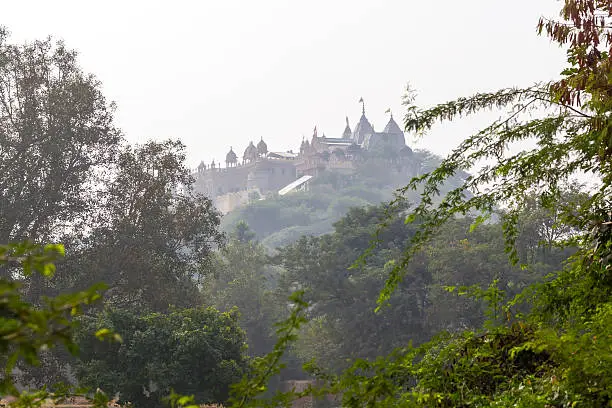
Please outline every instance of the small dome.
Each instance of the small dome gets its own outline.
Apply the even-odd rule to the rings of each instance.
[[[384,129],[383,133],[394,134],[402,134],[403,136],[403,132],[393,118],[393,115],[391,115],[389,121]]]
[[[226,158],[226,162],[229,163],[233,163],[237,162],[237,156],[235,152],[233,151],[232,147],[230,147],[230,151],[227,153]]]
[[[267,145],[263,140],[263,138],[261,138],[260,142],[258,142],[257,146],[257,150],[258,154],[263,156],[264,155],[268,152]]]
[[[247,147],[244,152],[243,159],[246,160],[252,161],[256,159],[257,157],[257,149],[253,143],[252,140],[249,145]]]

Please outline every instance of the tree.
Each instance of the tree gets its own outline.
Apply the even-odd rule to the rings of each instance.
[[[223,242],[223,236],[218,230],[220,216],[209,199],[194,192],[192,186],[193,180],[184,162],[184,146],[179,141],[150,142],[141,146],[123,148],[119,155],[116,167],[109,177],[100,198],[100,212],[94,217],[91,232],[72,248],[72,254],[62,268],[66,269],[67,285],[78,288],[100,280],[110,285],[106,300],[117,306],[131,306],[136,305],[158,311],[167,310],[170,305],[189,307],[202,302],[197,284],[204,276],[210,273],[212,252]]]
[[[140,315],[131,310],[109,309],[97,316],[81,318],[82,327],[76,337],[80,348],[80,363],[77,371],[80,384],[101,388],[109,395],[120,394],[120,401],[133,403],[135,407],[164,407],[162,399],[173,391],[193,395],[200,401],[208,403],[222,403],[229,397],[229,386],[241,378],[247,367],[244,338],[244,332],[239,328],[237,313],[222,313],[213,308],[198,307],[190,309],[174,310],[168,313]],[[124,340],[120,343],[99,342],[90,334],[102,329],[112,329],[121,335]]]
[[[356,357],[373,359],[411,341],[415,346],[427,341],[440,330],[455,332],[480,327],[486,317],[485,302],[471,300],[448,293],[447,287],[477,287],[484,291],[494,279],[498,279],[498,287],[507,295],[499,297],[499,303],[512,297],[534,282],[562,266],[563,251],[552,247],[545,258],[537,251],[533,258],[534,265],[524,269],[509,264],[504,248],[501,224],[492,222],[469,231],[475,217],[465,217],[447,222],[414,259],[409,268],[406,278],[396,290],[388,305],[377,314],[374,310],[377,298],[384,285],[386,275],[393,266],[392,259],[400,255],[403,248],[419,225],[404,226],[405,211],[397,211],[387,220],[389,207],[382,205],[377,207],[355,208],[335,224],[334,232],[325,236],[305,238],[280,250],[279,260],[283,266],[277,297],[282,299],[296,287],[306,290],[305,298],[310,302],[309,315],[312,320],[306,324],[296,345],[297,354],[306,361],[315,358],[319,366],[337,371]],[[377,243],[363,268],[349,268],[369,245],[372,232],[383,219],[387,225],[377,238]],[[532,237],[526,231],[521,233],[517,244],[523,245],[523,241],[538,242],[538,236]],[[547,219],[542,216],[541,221],[548,224]]]
[[[358,357],[373,358],[381,352],[390,351],[411,337],[418,338],[424,335],[421,303],[424,298],[423,278],[417,274],[398,291],[392,302],[392,307],[377,316],[373,311],[375,300],[384,282],[385,263],[398,245],[406,240],[411,230],[403,228],[403,221],[396,215],[389,223],[389,230],[382,234],[376,251],[366,268],[349,270],[351,265],[363,250],[367,248],[371,235],[371,231],[384,216],[386,206],[351,209],[346,216],[336,223],[334,233],[318,237],[304,237],[293,244],[281,249],[278,258],[284,270],[280,280],[277,298],[283,299],[295,289],[305,290],[305,298],[310,304],[308,314],[311,320],[305,327],[296,345],[296,353],[306,361],[312,358],[322,367],[336,372],[346,366],[348,359]]]
[[[552,248],[562,246],[563,242],[573,237],[581,231],[576,226],[564,223],[564,217],[573,214],[582,202],[588,201],[588,195],[584,186],[575,182],[566,186],[562,186],[559,192],[558,201],[552,206],[546,208],[541,205],[539,197],[534,194],[525,197],[525,206],[518,218],[517,223],[520,231],[516,239],[517,254],[522,262],[530,263],[540,255],[552,255]],[[570,255],[566,250],[564,260]]]
[[[448,120],[495,107],[508,109],[508,114],[462,142],[436,169],[412,180],[400,193],[404,193],[423,187],[422,200],[407,220],[423,219],[420,230],[405,251],[405,255],[392,272],[380,300],[384,302],[401,279],[403,269],[420,247],[440,225],[457,215],[464,215],[473,210],[488,214],[501,205],[508,209],[505,228],[511,260],[517,261],[517,252],[513,244],[516,234],[517,213],[526,206],[528,194],[535,191],[540,194],[540,206],[553,212],[558,203],[562,184],[578,172],[593,175],[599,182],[588,199],[578,203],[578,211],[565,217],[565,222],[583,229],[590,223],[602,226],[609,217],[612,176],[612,153],[608,131],[607,78],[610,63],[608,51],[599,52],[601,42],[612,48],[612,35],[607,26],[608,2],[582,1],[567,1],[562,11],[562,18],[571,18],[571,23],[539,22],[540,33],[545,27],[549,36],[561,44],[571,43],[568,53],[569,68],[563,71],[561,80],[524,89],[504,89],[494,93],[483,93],[421,110],[411,104],[413,98],[407,97],[408,112],[405,118],[405,128],[423,134],[438,121]],[[458,172],[471,168],[480,160],[493,160],[495,165],[483,167],[461,185],[445,195],[440,205],[434,205],[433,197],[437,195],[443,182]],[[519,141],[536,141],[536,148],[513,154],[508,152],[508,145]],[[537,107],[548,115],[532,120],[528,113]],[[400,195],[395,203],[404,202]]]
[[[0,26],[0,243],[31,239],[41,242],[49,242],[59,237],[58,232],[75,225],[95,207],[95,196],[91,193],[96,187],[95,177],[98,171],[111,163],[121,138],[120,131],[113,126],[113,105],[107,103],[101,91],[100,83],[91,75],[82,72],[78,65],[76,52],[69,50],[60,42],[55,43],[48,39],[19,46],[8,43],[8,32]]]
[[[268,262],[268,258],[262,245],[254,239],[254,234],[245,222],[239,222],[231,235],[228,243],[220,251],[217,267],[215,268],[216,278],[207,288],[212,303],[221,310],[228,311],[238,308],[240,326],[245,330],[249,347],[248,351],[250,356],[260,356],[270,351],[274,345],[273,332],[273,324],[279,316],[272,290],[276,283],[276,273]]]
[[[463,98],[423,110],[409,104],[405,122],[407,129],[425,132],[438,120],[447,120],[490,108],[508,108],[508,114],[463,142],[434,170],[412,180],[403,192],[423,188],[422,200],[406,218],[406,222],[419,222],[416,234],[407,244],[400,260],[391,272],[378,300],[381,306],[389,300],[419,252],[446,222],[475,210],[488,215],[499,205],[508,210],[504,216],[505,246],[513,264],[520,261],[517,244],[521,209],[529,208],[533,192],[539,195],[538,207],[554,214],[563,206],[560,187],[578,171],[592,175],[598,181],[587,196],[581,196],[572,211],[562,211],[560,223],[578,232],[566,242],[576,246],[577,250],[554,277],[530,288],[502,309],[491,295],[500,293],[495,284],[484,290],[460,289],[467,294],[489,300],[489,307],[506,315],[507,321],[491,321],[479,331],[466,331],[458,335],[443,334],[419,348],[407,348],[372,363],[359,361],[335,383],[335,392],[342,392],[344,406],[468,407],[477,406],[560,407],[565,406],[601,407],[610,405],[612,384],[611,326],[612,306],[612,141],[609,135],[611,100],[610,86],[612,39],[612,1],[567,0],[561,12],[562,22],[541,20],[538,28],[560,44],[569,43],[568,56],[570,67],[563,71],[561,80],[524,89],[509,89]],[[435,204],[433,199],[443,182],[458,171],[471,168],[480,160],[489,159],[494,163],[482,168]],[[536,147],[514,154],[506,150],[509,144],[533,139]],[[528,298],[534,308],[529,315],[512,314],[517,303]],[[535,119],[526,114],[536,106],[542,116]],[[487,219],[480,215],[473,224],[474,229]],[[401,195],[394,204],[403,203]]]

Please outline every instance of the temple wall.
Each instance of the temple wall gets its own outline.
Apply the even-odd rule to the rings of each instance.
[[[246,205],[249,201],[248,194],[247,190],[238,192],[229,193],[215,197],[213,200],[215,207],[224,215],[237,208],[241,206]]]
[[[256,162],[241,166],[226,168],[208,169],[201,173],[195,175],[196,179],[195,186],[196,190],[208,196],[213,198],[227,194],[253,190],[256,189],[264,193],[278,190],[296,179],[296,166],[297,162],[294,160],[272,159],[263,159]]]

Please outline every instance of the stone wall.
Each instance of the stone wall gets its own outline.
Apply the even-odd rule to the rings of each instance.
[[[264,194],[273,191],[277,191],[288,184],[296,180],[296,167],[297,161],[293,160],[275,159],[259,159],[255,162],[230,168],[220,168],[208,169],[200,173],[194,174],[196,180],[195,185],[196,191],[200,192],[212,198],[225,195],[231,193],[236,193],[248,191],[257,190]]]
[[[213,200],[215,207],[224,215],[237,208],[244,205],[248,204],[249,200],[248,191],[241,191],[239,192],[229,193],[215,197]]]

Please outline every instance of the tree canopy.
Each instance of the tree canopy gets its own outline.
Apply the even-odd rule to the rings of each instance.
[[[20,47],[7,45],[4,31],[0,37],[0,103],[0,154],[8,171],[3,173],[0,239],[51,240],[59,227],[67,241],[68,257],[57,264],[57,279],[48,280],[64,247],[56,245],[11,244],[0,246],[1,280],[1,347],[6,362],[1,391],[18,394],[12,372],[17,362],[38,363],[44,350],[62,342],[73,353],[81,346],[80,360],[67,359],[63,362],[78,365],[77,380],[143,406],[157,406],[168,393],[171,406],[194,408],[193,401],[227,402],[234,407],[287,406],[295,397],[314,396],[347,407],[599,407],[612,405],[612,164],[611,101],[612,0],[565,0],[559,21],[541,19],[537,29],[568,50],[568,65],[557,81],[479,94],[420,109],[409,92],[406,97],[405,129],[424,135],[436,124],[495,108],[505,115],[461,142],[445,159],[421,166],[418,173],[387,205],[351,209],[341,217],[347,207],[376,196],[368,187],[349,185],[337,174],[326,174],[321,191],[337,188],[352,192],[351,199],[309,195],[278,199],[297,208],[267,203],[245,210],[257,230],[275,231],[258,213],[278,218],[280,227],[331,221],[320,210],[337,217],[331,233],[294,239],[270,257],[245,222],[238,222],[226,246],[218,230],[219,216],[207,199],[193,193],[181,143],[172,141],[131,146],[121,143],[95,81],[77,69],[72,54],[45,41]],[[266,399],[267,386],[288,367],[293,374],[300,359],[313,383],[302,392],[280,392]],[[81,316],[84,307],[100,297],[100,287],[80,291],[99,279],[110,284],[105,307]],[[38,394],[21,396],[20,406],[40,405],[50,394],[45,390]],[[66,137],[58,150],[44,136]],[[26,153],[25,176],[14,169]],[[78,190],[93,180],[98,184],[86,194]],[[575,176],[590,178],[586,188],[573,181]],[[94,97],[73,101],[74,92]],[[27,79],[18,67],[33,67]],[[48,157],[60,162],[57,175]],[[71,186],[54,184],[61,175]],[[76,316],[82,327],[73,338]],[[43,294],[75,293],[46,299]],[[16,83],[23,93],[10,97]],[[56,70],[67,73],[49,82]],[[74,156],[83,167],[70,168]],[[251,346],[252,356],[247,358],[245,341]],[[56,196],[44,188],[61,189]]]
[[[120,401],[130,402],[137,407],[164,407],[163,398],[169,395],[171,390],[194,395],[201,402],[218,403],[227,400],[230,386],[241,378],[247,367],[244,332],[238,326],[236,313],[222,313],[213,308],[202,307],[145,315],[125,309],[110,309],[95,317],[84,317],[77,337],[80,348],[80,362],[77,370],[81,385],[101,388],[110,395],[120,394]],[[109,329],[122,334],[122,342],[99,342],[91,333]]]
[[[77,55],[59,42],[54,42],[50,39],[19,45],[11,44],[6,30],[0,26],[0,175],[0,242],[34,239],[43,242],[59,238],[62,230],[78,223],[95,204],[96,172],[112,162],[122,134],[113,124],[114,106],[106,101],[101,91],[101,84],[94,76],[84,73],[77,64]]]

